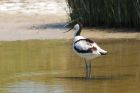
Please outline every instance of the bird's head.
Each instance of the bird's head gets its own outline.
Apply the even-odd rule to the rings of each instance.
[[[73,29],[77,30],[75,31],[81,30],[82,26],[81,22],[77,19],[75,20],[73,20],[67,23],[64,27],[67,28],[65,27],[71,28],[63,33],[65,33],[68,32]]]

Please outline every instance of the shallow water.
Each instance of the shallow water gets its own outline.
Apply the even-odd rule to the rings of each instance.
[[[85,74],[85,66],[83,60],[77,56],[73,53],[71,45],[72,45],[72,40],[36,40],[22,41],[4,42],[0,42],[0,93],[139,93],[140,91],[139,86],[140,88],[140,50],[139,52],[140,46],[140,40],[123,40],[96,40],[101,47],[109,51],[108,55],[93,60],[92,65],[92,80],[87,80],[84,78]]]
[[[1,0],[0,3],[0,13],[8,13],[13,14],[17,13],[30,15],[34,14],[41,15],[53,15],[51,14],[60,15],[65,15],[67,10],[67,8],[65,0]]]

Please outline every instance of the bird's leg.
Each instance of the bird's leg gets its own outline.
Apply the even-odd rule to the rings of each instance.
[[[89,79],[91,79],[91,70],[92,72],[91,60],[89,63]]]
[[[84,59],[86,67],[86,79],[88,79],[88,65],[86,59]]]

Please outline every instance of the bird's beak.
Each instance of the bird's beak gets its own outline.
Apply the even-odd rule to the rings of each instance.
[[[74,28],[72,26],[70,29],[64,32],[64,33],[68,32]],[[71,24],[67,23],[64,27],[66,28],[67,27]]]
[[[74,23],[75,25],[75,21],[76,22],[80,19],[78,18],[76,19],[71,21],[64,26],[64,28],[69,27],[71,28],[63,33],[65,33],[68,32],[74,28],[73,25]]]

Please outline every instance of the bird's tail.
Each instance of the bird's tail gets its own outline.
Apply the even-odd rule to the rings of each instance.
[[[107,51],[100,48],[99,51],[101,55],[106,55],[107,53]]]

